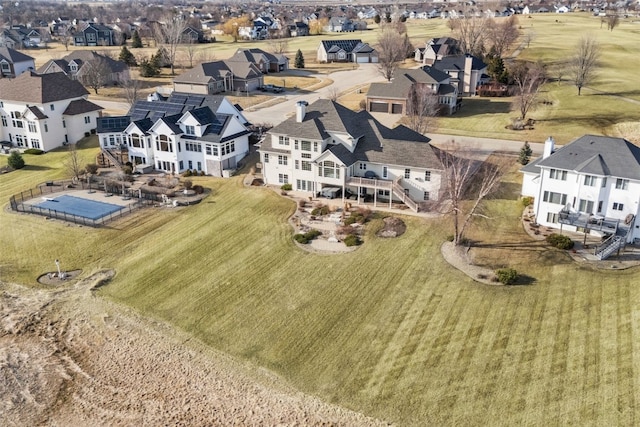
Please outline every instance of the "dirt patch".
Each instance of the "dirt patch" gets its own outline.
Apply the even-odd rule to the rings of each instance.
[[[0,425],[204,425],[387,425],[299,392],[288,385],[276,375],[263,369],[239,363],[163,323],[147,319],[126,308],[105,300],[92,290],[109,280],[115,274],[111,269],[98,272],[68,287],[51,289],[35,289],[0,282]]]
[[[58,286],[71,283],[83,272],[79,268],[78,270],[66,271],[60,273],[62,274],[58,274],[58,272],[49,272],[45,273],[38,277],[37,281],[44,285],[54,286]]]
[[[463,246],[457,246],[452,242],[445,242],[441,247],[441,252],[445,261],[474,280],[478,282],[490,285],[504,286],[501,282],[492,281],[495,276],[493,271],[487,268],[475,265],[468,257],[468,249]]]
[[[396,217],[387,217],[383,219],[384,225],[381,230],[377,231],[377,236],[384,238],[391,238],[400,236],[405,233],[406,229],[406,224],[400,219]]]

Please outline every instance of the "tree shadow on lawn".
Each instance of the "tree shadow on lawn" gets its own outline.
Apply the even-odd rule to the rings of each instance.
[[[36,171],[42,171],[51,170],[54,169],[48,166],[26,164],[24,168],[21,170]]]
[[[486,200],[512,200],[517,199],[520,194],[520,191],[522,187],[521,184],[510,182],[501,182],[497,190],[493,193],[486,197]]]
[[[617,113],[603,113],[596,116],[562,116],[536,120],[537,123],[545,123],[560,122],[565,123],[580,124],[587,129],[595,127],[603,129],[627,120],[624,115]]]
[[[535,284],[537,280],[535,278],[525,274],[519,274],[515,282],[510,285],[513,286],[517,286],[530,285]]]
[[[640,89],[636,89],[634,90],[622,91],[616,92],[608,91],[610,92],[605,91],[601,92],[594,92],[589,95],[596,96],[606,96],[623,97],[627,97],[640,96]]]

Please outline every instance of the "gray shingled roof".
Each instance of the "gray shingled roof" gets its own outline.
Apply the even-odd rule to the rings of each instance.
[[[14,63],[30,61],[34,61],[34,58],[24,54],[16,50],[10,48],[4,47],[0,47],[0,60],[4,59],[8,61],[6,62]]]
[[[331,146],[327,149],[348,165],[352,164],[356,161],[365,161],[382,164],[435,169],[441,169],[441,164],[438,158],[437,149],[430,145],[428,138],[403,126],[399,126],[392,129],[387,128],[377,121],[367,111],[354,112],[335,102],[323,99],[315,102],[307,107],[304,120],[299,124],[294,115],[269,131],[268,134],[285,135],[295,138],[322,139],[328,138],[328,131],[345,132],[359,140],[353,153],[349,153],[345,146],[339,145]],[[271,138],[267,138],[262,142],[261,151],[283,151],[271,145]]]
[[[29,106],[28,109],[30,111],[36,116],[36,118],[40,120],[48,118],[48,117],[39,107],[35,106]]]
[[[76,115],[94,111],[102,110],[102,107],[91,102],[85,99],[71,101],[63,113],[63,115]]]
[[[551,155],[544,159],[540,158],[521,169],[522,172],[539,173],[540,168],[551,168],[578,172],[584,174],[616,177],[636,180],[640,180],[640,147],[634,145],[625,139],[603,136],[585,135],[558,149]]]
[[[2,99],[27,103],[40,104],[86,96],[90,93],[77,81],[69,79],[64,73],[52,73],[40,75],[34,72],[26,72],[13,79],[0,79],[0,92]]]
[[[441,59],[436,61],[433,65],[434,68],[444,71],[449,70],[464,70],[466,55],[456,55],[446,56]],[[481,70],[487,66],[482,60],[474,56],[471,56],[472,62],[472,70]]]
[[[407,70],[398,70],[393,80],[388,83],[372,83],[367,94],[368,98],[374,97],[403,99],[407,98],[414,82],[426,84],[437,84],[439,85],[451,78],[444,72],[429,66],[424,66],[417,69]],[[440,92],[444,94],[449,92]]]

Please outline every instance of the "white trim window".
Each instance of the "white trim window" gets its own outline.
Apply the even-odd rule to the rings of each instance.
[[[626,179],[617,178],[615,187],[616,189],[627,190],[628,188],[629,181],[630,180]]]
[[[278,155],[278,164],[281,165],[288,165],[288,157],[283,155]]]
[[[288,179],[288,175],[286,174],[280,174],[278,175],[279,183],[282,184],[287,184],[289,183]]]
[[[550,169],[550,178],[553,179],[561,180],[566,181],[567,177],[567,170]]]

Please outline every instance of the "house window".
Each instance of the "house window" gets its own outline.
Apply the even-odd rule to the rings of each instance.
[[[550,177],[551,179],[564,180],[566,181],[567,177],[567,171],[554,169],[550,169]]]
[[[294,168],[297,169],[299,169],[299,160],[296,159],[294,162],[295,164]]]
[[[339,166],[335,163],[331,161],[324,161],[321,165],[319,172],[320,176],[323,176],[327,178],[340,178],[340,173]]]
[[[425,175],[424,180],[426,181],[430,181],[431,179],[431,172],[429,171],[425,171]]]
[[[387,166],[383,166],[382,171],[382,178],[384,178],[384,179],[388,178],[388,170]]]
[[[405,169],[404,173],[404,177],[405,179],[409,179],[410,178],[410,174],[411,170],[409,169]]]
[[[296,140],[294,142],[294,149],[297,150],[299,149],[299,142],[300,141]]]
[[[558,214],[556,213],[548,212],[547,215],[547,222],[550,223],[558,223]]]
[[[31,139],[31,144],[32,148],[38,149],[42,148],[40,146],[40,141],[37,139]]]
[[[44,127],[45,132],[48,132],[48,124],[46,123],[45,122]],[[63,123],[64,125],[64,122]]]
[[[598,204],[598,208],[597,212],[600,213],[602,212],[603,202],[604,201],[599,201]]]
[[[218,146],[212,146],[212,152],[214,156],[218,156],[219,153]]]
[[[28,121],[27,124],[28,124],[28,128],[29,132],[36,132],[36,123],[32,121]]]
[[[594,176],[589,175],[585,175],[584,180],[584,185],[589,186],[595,186],[596,181],[596,177]]]
[[[197,164],[197,170],[200,171],[202,170],[202,166],[200,161],[198,161]]]
[[[581,212],[589,213],[593,213],[594,202],[593,201],[589,201],[582,199],[580,199],[579,204],[579,209],[577,209]]]
[[[278,155],[278,164],[281,165],[287,165],[288,163],[288,156]]]
[[[18,147],[24,147],[26,142],[23,138],[23,136],[21,135],[16,135],[16,142]]]
[[[2,126],[7,127],[8,127],[7,117],[6,116],[2,116],[1,118]]]
[[[189,160],[188,163],[188,168],[191,169],[193,168],[193,164],[191,160]]]
[[[628,186],[629,180],[625,179],[621,179],[619,178],[617,179],[616,180],[616,184],[615,188],[618,189],[627,190],[628,188]]]
[[[366,163],[360,163],[359,165],[359,169],[362,170],[366,170],[367,168],[367,167]]]
[[[279,136],[279,145],[284,145],[288,146],[289,144],[289,137],[283,136]]]
[[[314,142],[313,145],[313,150],[314,152],[318,152],[318,142]]]
[[[264,153],[264,163],[269,163],[269,155],[268,153]]]
[[[307,153],[302,153],[301,156],[304,159],[311,159],[311,154]]]
[[[140,148],[142,147],[140,135],[136,134],[132,134],[130,138],[131,139],[131,143],[133,147]]]
[[[301,141],[301,150],[304,151],[311,151],[311,142],[309,141],[303,141],[305,140]]]
[[[378,195],[381,196],[387,196],[387,198],[390,194],[390,191],[388,190],[378,190]]]
[[[11,112],[12,122],[13,127],[22,128],[24,127],[23,121],[21,119],[21,113],[19,112]]]
[[[185,133],[188,135],[195,135],[195,127],[191,125],[186,125],[185,128]]]
[[[90,116],[85,116],[84,119],[85,124],[89,124],[91,123],[91,119]]]
[[[179,162],[179,169],[182,170],[184,169],[183,161],[181,159]]]
[[[624,207],[625,206],[621,203],[614,202],[613,205],[613,210],[615,210],[622,211]]]
[[[311,171],[312,169],[311,163],[312,162],[303,160],[302,163],[302,170],[307,171]]]
[[[567,195],[565,194],[557,193],[553,192],[545,191],[543,197],[544,202],[559,204],[565,205],[567,200]]]
[[[156,139],[156,150],[161,151],[168,152],[172,152],[172,145],[169,141],[168,136],[164,135],[158,135]]]
[[[426,201],[430,200],[430,193],[427,191],[425,191],[423,195],[423,200]]]
[[[605,188],[607,184],[607,179],[605,176],[602,180],[602,188]]]
[[[288,182],[288,175],[286,174],[280,174],[278,175],[279,183],[282,184],[287,184]]]
[[[54,104],[50,104],[50,110],[53,111],[54,111],[55,107]]]
[[[62,123],[63,128],[66,128],[66,122],[63,118]]]
[[[198,152],[202,152],[202,148],[201,144],[197,143],[186,142],[185,145],[185,150],[187,151]]]
[[[208,143],[205,147],[205,151],[206,155],[212,155],[212,146],[209,144]]]

